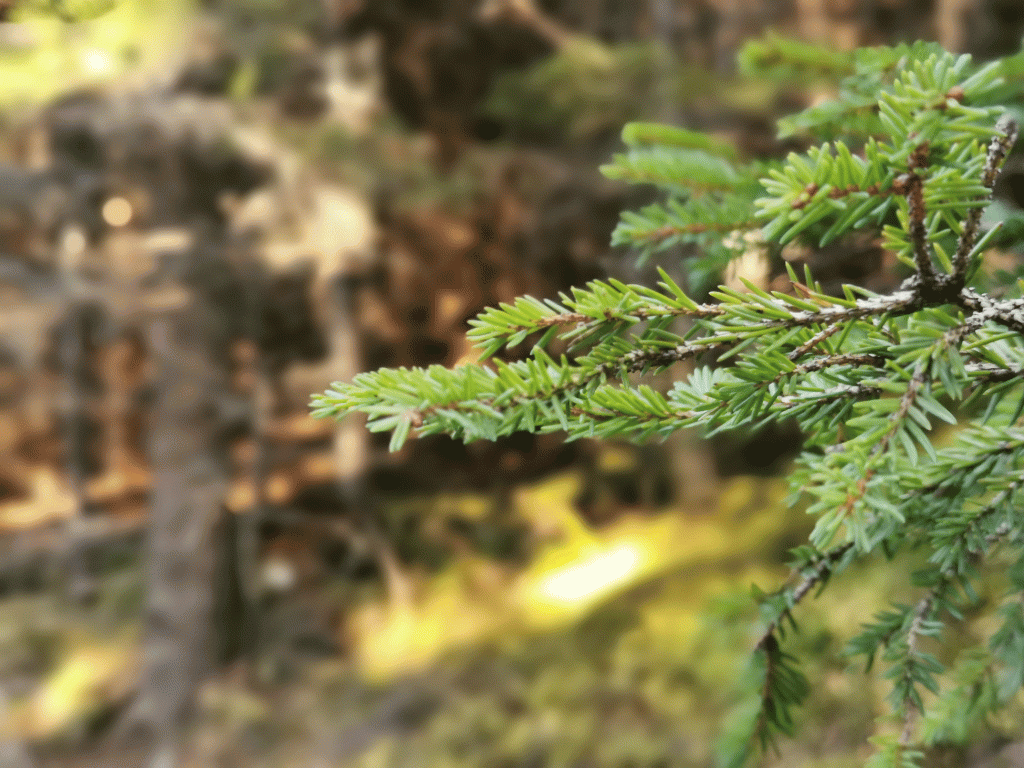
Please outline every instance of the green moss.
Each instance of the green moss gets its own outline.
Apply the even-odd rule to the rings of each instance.
[[[780,543],[808,524],[801,510],[784,511],[780,481],[741,477],[727,484],[720,508],[711,520],[683,518],[688,527],[672,534],[669,548],[663,530],[657,539],[660,551],[676,551],[674,563],[624,585],[570,620],[534,630],[524,618],[501,626],[497,634],[451,646],[424,675],[436,689],[438,709],[423,723],[399,734],[388,732],[364,754],[344,764],[350,768],[388,765],[473,767],[526,765],[661,768],[708,766],[713,760],[713,741],[740,713],[734,685],[748,667],[757,632],[758,609],[746,585],[774,586],[785,578]],[[891,597],[907,592],[909,584],[893,582],[892,571],[870,562],[838,577],[844,587],[804,604],[799,611],[800,631],[786,635],[787,650],[806,660],[804,672],[818,683],[799,715],[805,725],[800,740],[782,744],[779,755],[767,759],[765,765],[853,766],[859,764],[875,715],[885,710],[884,691],[849,671],[843,648],[858,626]],[[567,521],[565,507],[575,490],[571,473],[525,488],[516,500],[535,522]],[[561,547],[578,538],[620,540],[632,529],[613,524],[597,531],[577,527]],[[375,689],[384,697],[408,684],[399,680]],[[457,599],[463,613],[477,613],[478,605]],[[672,519],[680,513],[666,510],[654,518]]]

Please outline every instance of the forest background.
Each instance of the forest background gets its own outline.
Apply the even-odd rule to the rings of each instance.
[[[330,0],[187,2],[180,0],[0,2],[0,624],[0,765],[707,766],[736,706],[727,683],[742,676],[756,631],[751,583],[768,589],[786,577],[786,550],[806,537],[808,520],[783,502],[783,474],[801,439],[786,429],[706,442],[689,436],[643,447],[526,437],[467,447],[442,439],[415,441],[393,456],[355,421],[340,428],[309,418],[308,396],[362,369],[466,361],[465,322],[484,307],[522,295],[552,296],[600,275],[651,282],[658,264],[677,274],[680,249],[642,266],[608,244],[621,211],[650,201],[652,192],[600,176],[627,120],[654,119],[718,133],[752,156],[779,156],[801,144],[777,138],[774,119],[829,94],[830,83],[798,75],[779,83],[737,69],[736,55],[748,41],[776,33],[837,48],[925,39],[987,59],[1019,50],[1024,10],[1011,1],[737,2],[654,0]],[[775,765],[859,765],[886,693],[849,674],[841,650],[861,620],[908,586],[868,565],[845,577],[846,605],[827,597],[806,607],[798,644],[814,687],[801,736],[765,761]],[[791,255],[828,287],[850,282],[882,290],[898,278],[876,242]],[[1014,765],[1024,760],[1020,728],[1008,722],[953,737],[927,764]],[[755,258],[720,278],[770,286],[778,276]],[[1000,196],[1014,206],[1020,170],[1011,157]]]

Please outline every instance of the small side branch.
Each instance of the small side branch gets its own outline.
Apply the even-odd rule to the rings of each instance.
[[[978,329],[987,321],[992,321],[1000,324],[1011,330],[1024,334],[1024,299],[1014,299],[998,301],[977,292],[969,288],[965,288],[959,293],[958,302],[965,311],[972,314],[970,321],[972,331]]]
[[[919,654],[919,641],[926,621],[931,613],[938,595],[937,589],[933,589],[923,598],[916,605],[913,618],[907,634],[907,658],[909,662],[915,661]],[[919,706],[909,695],[903,702],[904,709],[903,726],[899,740],[899,744],[904,747],[909,746],[912,742],[914,727],[919,713]]]
[[[777,407],[781,410],[804,404],[808,402],[812,402],[822,405],[843,399],[856,399],[877,398],[882,395],[882,389],[874,384],[861,382],[857,384],[841,385],[831,389],[822,391],[818,396],[798,395],[791,395],[779,397],[776,401]]]
[[[879,456],[887,451],[892,440],[896,436],[918,397],[921,389],[925,384],[927,380],[926,376],[928,359],[923,357],[918,363],[903,395],[898,408],[890,418],[891,426],[874,447],[872,451],[872,456]]]
[[[918,364],[901,399],[899,407],[890,418],[891,426],[873,447],[870,456],[872,461],[882,456],[888,451],[893,439],[899,432],[926,381],[926,359],[922,359]],[[854,491],[849,492],[841,508],[843,518],[851,515],[856,507],[864,498],[867,493],[869,485],[877,471],[877,467],[869,465],[858,482]]]
[[[888,359],[882,355],[871,353],[851,353],[821,356],[799,365],[794,369],[793,374],[802,375],[832,367],[845,366],[859,366],[884,367]]]
[[[757,228],[760,224],[758,220],[752,219],[747,221],[735,222],[711,223],[670,224],[645,232],[639,238],[646,242],[656,243],[674,236],[703,234],[708,232],[723,233],[723,234],[735,231],[745,231]]]
[[[843,325],[838,323],[827,326],[813,336],[806,342],[786,355],[790,360],[794,361],[806,354],[823,342],[843,329]]]
[[[705,343],[695,344],[681,344],[671,347],[659,347],[635,350],[626,354],[618,361],[604,364],[603,371],[606,375],[615,375],[623,365],[630,372],[640,371],[649,366],[658,367],[665,366],[695,357],[710,351],[720,351],[735,345],[737,341],[736,337],[728,336],[720,340],[716,340],[712,336]]]
[[[1004,382],[1016,379],[1024,378],[1024,370],[1007,368],[987,363],[972,363],[965,366],[967,373],[973,377],[969,385],[973,387]]]
[[[991,194],[1001,166],[1005,158],[1016,141],[1018,134],[1018,124],[1011,118],[1005,115],[996,125],[999,135],[993,137],[989,145],[982,178],[983,185],[990,191],[987,199],[991,199]],[[969,257],[976,241],[984,206],[977,206],[970,209],[963,223],[963,228],[957,246],[953,261],[953,274],[955,279],[963,280],[967,274]]]
[[[906,669],[915,664],[921,665],[923,661],[919,650],[920,638],[926,633],[926,625],[934,616],[937,610],[942,610],[944,597],[963,572],[955,566],[947,565],[943,570],[938,581],[916,604],[911,622],[906,634]],[[1022,483],[1018,479],[1005,488],[954,537],[955,544],[980,560],[993,547],[1014,530],[1009,521],[1004,521],[985,537],[983,546],[971,546],[972,533],[984,519],[999,509],[1002,504],[1010,500]],[[922,711],[920,701],[911,692],[912,686],[904,700],[903,727],[898,744],[905,747],[911,745],[916,721]]]
[[[756,644],[756,648],[767,649],[773,641],[776,632],[785,618],[789,616],[793,608],[817,585],[830,577],[835,566],[853,546],[853,542],[846,542],[822,553],[820,557],[815,561],[811,569],[792,590],[789,595],[785,609],[768,625]]]
[[[923,287],[926,291],[933,290],[938,286],[939,278],[935,271],[927,238],[926,217],[926,210],[923,193],[923,178],[914,169],[911,172],[899,177],[894,184],[894,189],[903,192],[908,202],[908,231],[915,263]]]
[[[833,572],[836,565],[852,547],[852,543],[845,543],[822,553],[802,569],[803,578],[792,590],[781,595],[785,602],[778,614],[761,635],[754,649],[755,653],[763,652],[765,665],[764,679],[759,692],[760,707],[752,736],[760,740],[763,749],[772,741],[771,728],[786,731],[790,718],[788,710],[802,701],[808,692],[807,681],[792,664],[790,659],[781,649],[777,635],[783,621],[791,611],[816,585],[825,582]]]

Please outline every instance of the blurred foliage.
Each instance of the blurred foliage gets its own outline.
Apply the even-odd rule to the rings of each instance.
[[[707,68],[677,59],[656,42],[608,44],[584,37],[574,37],[558,51],[535,65],[499,77],[482,109],[483,115],[508,125],[514,137],[560,142],[609,138],[619,132],[624,124],[643,119],[665,119],[665,114],[690,111],[713,113],[733,109],[754,114],[771,111],[779,95],[826,83],[824,73],[797,79],[781,77],[758,77],[747,71],[741,76],[719,74]]]
[[[60,658],[60,662],[46,677],[28,700],[21,711],[15,710],[15,719],[21,719],[19,730],[35,739],[59,737],[76,739],[82,735],[78,731],[87,727],[92,719],[103,714],[110,705],[127,695],[135,681],[133,671],[139,661],[139,649],[134,637],[104,639],[83,637],[75,641],[65,637],[66,647]]]
[[[186,30],[186,20],[195,16],[195,6],[192,0],[65,0],[16,5],[12,17],[17,32],[0,48],[0,69],[4,74],[0,86],[0,106],[41,104],[75,88],[110,83],[131,73],[136,74],[162,63],[182,49]]]
[[[822,83],[831,85],[854,72],[857,54],[853,51],[830,48],[769,33],[762,38],[747,41],[738,53],[737,62],[739,69],[745,76],[755,78],[768,78],[784,83]]]
[[[127,696],[135,680],[139,650],[138,635],[142,603],[142,576],[138,563],[113,569],[99,581],[96,595],[88,610],[71,610],[63,597],[55,592],[6,598],[0,602],[0,678],[6,682],[9,708],[5,711],[0,705],[0,733],[24,734],[35,740],[74,742],[82,737],[94,721]]]
[[[665,57],[659,46],[649,43],[607,45],[591,39],[580,37],[571,39],[561,50],[539,63],[522,71],[506,74],[497,82],[483,110],[486,114],[527,135],[557,136],[571,139],[590,138],[618,131],[624,123],[651,114],[666,97],[679,104],[686,104],[707,93],[712,77],[707,70],[689,65],[672,65],[667,84],[664,77]]]
[[[319,168],[324,176],[337,183],[353,187],[373,199],[386,200],[389,211],[404,211],[439,205],[450,211],[468,211],[488,189],[493,189],[496,175],[508,160],[510,149],[472,144],[451,168],[438,168],[433,147],[427,136],[413,134],[391,115],[384,115],[375,125],[373,131],[361,135],[340,125],[324,124],[312,127],[284,124],[277,127],[277,134]]]
[[[759,625],[748,585],[776,583],[784,574],[775,557],[806,532],[807,518],[799,511],[779,509],[783,487],[780,481],[738,476],[727,485],[718,512],[696,517],[672,508],[596,532],[582,528],[549,545],[553,554],[573,545],[578,537],[620,542],[642,530],[662,551],[679,547],[683,553],[661,570],[627,575],[576,610],[565,607],[553,624],[549,605],[533,616],[521,603],[513,617],[504,617],[487,598],[501,589],[480,576],[494,575],[476,558],[459,556],[438,574],[423,577],[412,605],[384,611],[368,595],[359,615],[385,616],[384,630],[352,620],[347,634],[358,649],[377,658],[409,652],[409,641],[421,649],[418,665],[376,671],[334,661],[313,664],[271,699],[229,679],[212,680],[201,693],[199,731],[234,744],[245,754],[259,753],[261,766],[289,766],[308,754],[309,740],[326,731],[353,740],[355,753],[330,763],[340,768],[527,765],[657,768],[695,768],[712,764],[711,748],[723,725],[743,718],[745,704],[723,680],[736,681],[749,669],[749,649]],[[0,617],[0,647],[7,674],[13,664],[37,684],[25,684],[3,729],[32,729],[49,740],[74,738],[121,699],[134,668],[133,620],[125,610],[108,612],[108,623],[102,625],[60,608],[58,600],[41,596],[4,602]],[[863,742],[884,705],[885,687],[845,673],[844,641],[858,631],[861,616],[884,607],[886,598],[912,589],[879,559],[841,574],[842,587],[806,604],[790,647],[804,659],[806,672],[818,682],[803,709],[803,736],[765,759],[765,766],[851,767],[863,763]],[[570,473],[533,486],[519,499],[522,514],[569,524],[574,516],[567,506],[577,478]],[[488,514],[482,496],[449,496],[408,501],[401,514],[446,510],[473,518]],[[991,631],[992,620],[980,611],[967,616],[959,629],[963,645]],[[132,590],[124,574],[107,583],[103,605],[122,603]],[[551,569],[530,566],[532,585],[553,577],[562,568],[550,556]],[[973,661],[969,652],[953,650],[959,676],[968,678]],[[969,743],[976,731],[946,733],[948,743]],[[1022,710],[1019,701],[1002,726],[1010,729]],[[982,594],[997,595],[1002,584],[992,582]],[[963,706],[963,699],[949,698],[947,707]],[[757,533],[735,536],[746,525]]]
[[[117,5],[118,0],[29,0],[20,4],[24,7],[35,11],[53,15],[67,22],[77,22],[95,19],[104,15]]]
[[[279,32],[284,29],[311,27],[323,19],[323,5],[315,0],[222,0],[217,4],[217,17],[226,23],[253,31],[259,29],[271,33]]]
[[[738,477],[729,485],[718,512],[707,518],[684,517],[691,533],[660,539],[688,551],[670,569],[651,578],[622,579],[621,591],[586,607],[562,626],[539,633],[515,620],[467,646],[454,626],[442,662],[395,685],[381,686],[363,705],[364,717],[396,690],[426,688],[437,695],[414,722],[393,731],[383,727],[359,758],[341,763],[346,766],[562,766],[685,768],[711,765],[714,739],[748,717],[748,702],[722,680],[745,679],[750,671],[749,650],[761,625],[746,584],[776,582],[782,573],[769,553],[805,531],[803,515],[788,513],[788,522],[757,540],[733,536],[724,547],[707,549],[700,528],[737,531],[739,519],[757,529],[759,520],[778,522],[778,507],[762,503],[781,491],[780,481]],[[801,739],[780,744],[780,753],[765,755],[763,766],[862,766],[867,738],[885,708],[886,684],[850,675],[844,647],[865,614],[884,608],[887,598],[912,592],[909,578],[888,568],[883,557],[853,567],[836,579],[842,583],[803,607],[799,631],[789,638],[789,649],[803,659],[808,676],[817,682],[803,708]],[[981,605],[964,617],[958,628],[960,640],[948,656],[958,678],[968,681],[977,664],[968,647],[992,630],[992,620]],[[960,755],[960,746],[984,736],[975,726],[945,732],[930,755],[938,766]],[[1005,583],[996,575],[982,585],[983,600],[998,597]],[[463,586],[463,597],[449,599],[471,617],[478,605]],[[1010,731],[1024,701],[1020,696],[1003,723]],[[394,652],[393,638],[368,632],[366,643],[382,642]],[[947,711],[965,707],[966,699],[949,695],[943,705]],[[439,589],[461,589],[444,574],[434,584]],[[419,628],[445,627],[445,622],[428,620]],[[437,608],[430,596],[421,604],[427,612]]]

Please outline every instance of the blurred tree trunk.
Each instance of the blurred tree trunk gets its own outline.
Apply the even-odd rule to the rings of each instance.
[[[212,318],[195,298],[183,308],[171,309],[152,322],[149,341],[158,367],[150,447],[155,480],[151,505],[148,545],[148,611],[145,642],[145,663],[131,725],[145,727],[153,740],[152,767],[168,768],[180,764],[178,738],[196,686],[212,665],[214,610],[217,594],[217,560],[222,548],[218,538],[227,483],[223,439],[223,394],[228,388],[227,371],[210,343]]]
[[[59,354],[63,380],[63,397],[59,407],[64,436],[64,466],[75,507],[68,519],[67,529],[69,546],[63,568],[65,594],[75,602],[86,601],[94,591],[93,579],[87,568],[79,541],[85,517],[88,513],[85,490],[89,444],[86,381],[88,362],[85,347],[84,315],[88,308],[73,294],[68,297],[68,308],[64,321],[60,325]]]
[[[67,308],[64,318],[58,325],[58,361],[63,384],[59,406],[60,417],[63,428],[65,457],[64,466],[75,507],[68,519],[69,554],[63,565],[65,594],[75,602],[84,602],[93,594],[95,587],[78,542],[88,509],[85,488],[89,448],[89,416],[88,389],[91,363],[86,346],[86,318],[89,308],[84,298],[76,261],[81,254],[70,244],[78,240],[80,229],[68,226],[58,250],[61,283]]]

